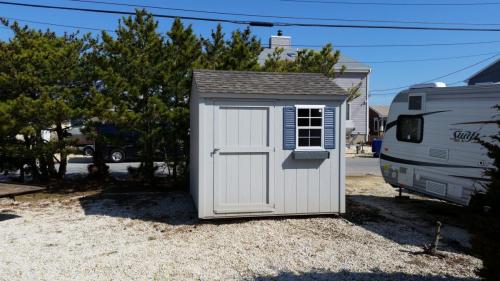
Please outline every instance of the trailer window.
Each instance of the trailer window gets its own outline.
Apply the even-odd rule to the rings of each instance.
[[[309,108],[299,107],[297,110],[297,125],[298,147],[307,148],[318,148],[322,147],[323,123],[323,107]]]
[[[423,118],[420,116],[402,115],[397,118],[397,141],[407,142],[420,143],[423,137]]]
[[[411,110],[422,110],[422,96],[409,96],[408,109]]]

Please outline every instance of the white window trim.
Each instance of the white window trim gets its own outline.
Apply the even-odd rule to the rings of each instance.
[[[325,105],[295,105],[296,111],[295,117],[296,127],[296,133],[295,131],[296,139],[296,146],[295,150],[300,151],[320,150],[324,150],[324,111]],[[314,126],[302,127],[300,128],[312,129],[316,129],[320,128],[321,130],[321,146],[313,146],[315,147],[307,146],[308,147],[303,146],[299,146],[299,139],[298,110],[300,109],[322,109],[322,113],[321,117],[322,125],[320,126]]]

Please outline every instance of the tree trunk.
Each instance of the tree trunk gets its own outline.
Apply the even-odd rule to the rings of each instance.
[[[109,166],[107,166],[104,157],[104,151],[103,142],[98,138],[94,143],[94,145],[93,164],[88,167],[89,172],[89,176],[90,176],[97,179],[103,179],[109,175]]]
[[[57,172],[57,177],[58,179],[62,179],[66,173],[67,169],[67,155],[65,150],[64,135],[64,130],[61,123],[56,124],[56,130],[58,141],[58,148],[60,155],[60,162],[59,169]]]

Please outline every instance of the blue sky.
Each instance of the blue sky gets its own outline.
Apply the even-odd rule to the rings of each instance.
[[[114,0],[115,2],[216,11],[268,15],[357,19],[457,22],[499,24],[491,27],[500,27],[500,6],[368,6],[285,2],[277,0],[232,1],[226,0],[197,1],[189,0],[156,1],[152,0],[144,1],[134,0],[122,1]],[[435,61],[395,63],[370,63],[375,61],[439,58],[500,52],[500,43],[452,46],[379,48],[340,48],[341,52],[357,60],[368,63],[372,68],[370,87],[373,92],[370,97],[370,104],[389,104],[396,92],[375,92],[375,90],[393,88],[417,83],[441,76],[488,58],[492,54],[465,58]],[[276,34],[278,29],[283,30],[284,34],[292,36],[293,44],[321,45],[330,42],[334,45],[409,44],[487,41],[500,40],[500,33],[490,32],[409,31],[405,30],[381,30],[291,27],[253,27],[253,31],[266,46],[269,36]],[[98,28],[114,29],[120,16],[88,13],[39,9],[0,5],[0,17],[6,17],[68,25],[75,25]],[[65,0],[51,1],[17,0],[16,2],[129,11],[133,8],[70,2]],[[495,59],[494,58],[473,67],[440,80],[449,83],[463,80]],[[151,10],[160,14],[184,15],[253,20],[248,17],[227,16],[160,10]],[[185,21],[191,24],[197,34],[207,36],[217,24],[211,22]],[[472,1],[457,0],[425,1],[425,3],[471,3]],[[172,20],[159,19],[161,32],[168,30]],[[13,34],[8,30],[0,28],[0,38],[5,41]],[[226,33],[245,26],[231,24],[223,24]],[[414,3],[423,2],[423,0],[388,0],[384,2]],[[313,21],[283,19],[279,20],[265,19],[256,19],[271,21],[321,22],[317,20]],[[49,26],[56,32],[74,31],[70,28]],[[35,27],[44,28],[50,27],[40,24],[28,24]]]

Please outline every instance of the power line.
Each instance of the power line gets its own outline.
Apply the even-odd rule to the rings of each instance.
[[[370,61],[362,61],[365,63],[370,64],[393,63],[417,62],[434,61],[439,61],[455,59],[468,58],[489,55],[494,54],[498,54],[498,51],[493,52],[459,56],[439,57],[419,59],[394,60]],[[80,29],[96,31],[100,31],[104,30],[110,32],[115,32],[114,30],[97,28],[93,27],[87,27],[71,25],[67,25],[48,22],[40,21],[36,21],[24,19],[16,18],[4,17],[0,17],[3,18],[15,21],[46,25],[53,26]],[[11,29],[4,26],[0,26],[2,28],[7,29]]]
[[[428,80],[420,83],[428,83],[430,82],[439,80],[463,71],[471,68],[487,61],[500,55],[500,53],[499,53],[487,58],[475,63],[459,69],[450,73],[437,77]],[[380,92],[393,91],[407,88],[414,84],[410,84],[412,85],[407,85],[399,87],[394,88],[380,89],[373,90],[370,92]],[[389,95],[387,94],[380,94],[375,93],[370,95]]]
[[[441,46],[451,46],[468,45],[491,44],[496,43],[500,43],[500,40],[496,40],[494,41],[484,41],[466,42],[462,42],[440,43],[429,43],[407,44],[379,44],[357,45],[334,45],[334,47],[340,47],[361,48],[375,48],[398,47],[418,47]],[[323,45],[318,45],[298,44],[294,44],[291,46],[302,47],[323,47]]]
[[[329,28],[345,28],[368,29],[381,29],[404,30],[441,31],[465,31],[488,32],[500,32],[500,29],[496,28],[469,28],[447,27],[434,27],[406,26],[374,25],[356,25],[334,24],[305,23],[293,22],[266,22],[216,18],[198,17],[160,14],[151,14],[154,16],[160,18],[168,18],[170,19],[179,18],[187,20],[217,22],[221,22],[244,25],[265,27],[282,26],[310,27]],[[26,7],[72,11],[88,12],[109,14],[130,15],[135,15],[135,12],[97,9],[81,8],[61,6],[57,6],[33,4],[0,1],[0,4],[7,5]]]
[[[154,9],[174,11],[189,12],[211,14],[224,15],[239,16],[261,18],[288,19],[308,20],[329,21],[354,22],[384,23],[413,24],[425,24],[448,25],[459,25],[482,26],[491,26],[500,25],[500,23],[473,23],[453,22],[431,21],[412,21],[390,20],[366,19],[355,19],[333,18],[311,17],[284,16],[276,15],[268,15],[256,14],[240,13],[226,12],[203,10],[194,9],[176,8],[162,6],[144,5],[139,5],[106,1],[84,0],[64,0],[70,2],[85,3],[109,5],[115,6],[139,8]]]
[[[495,54],[498,54],[498,51],[493,52],[479,54],[467,55],[458,56],[440,57],[434,58],[416,59],[398,60],[394,60],[374,61],[363,61],[363,63],[373,64],[390,63],[395,63],[416,62],[437,61],[439,61],[448,60],[466,58],[476,57]]]
[[[69,28],[78,29],[88,30],[97,31],[102,31],[115,32],[114,30],[98,28],[72,25],[68,25],[55,23],[40,21],[29,20],[23,19],[6,17],[0,16],[0,18],[21,22],[24,22],[38,24],[53,26]]]
[[[430,43],[408,44],[370,44],[364,45],[342,44],[335,44],[334,47],[339,48],[377,48],[400,47],[421,47],[444,46],[451,46],[470,45],[491,44],[500,43],[500,40],[495,40],[493,41],[483,41],[461,42],[439,43]],[[104,30],[110,32],[115,32],[115,30],[93,27],[84,26],[76,25],[68,25],[55,23],[51,22],[41,21],[37,21],[25,19],[6,17],[0,16],[0,18],[3,18],[16,21],[46,25],[53,26],[87,30],[98,31]],[[325,46],[323,45],[298,44],[291,44],[295,47],[299,47],[320,48]],[[9,29],[11,28],[0,26],[5,29]],[[373,63],[380,63],[378,62],[370,62]],[[477,56],[482,55],[478,54]]]
[[[485,6],[500,5],[500,2],[487,2],[465,3],[461,3],[457,2],[451,3],[436,3],[432,2],[422,3],[405,3],[383,2],[360,2],[338,1],[316,0],[279,0],[285,2],[311,3],[327,4],[350,5],[359,5],[382,6]]]

